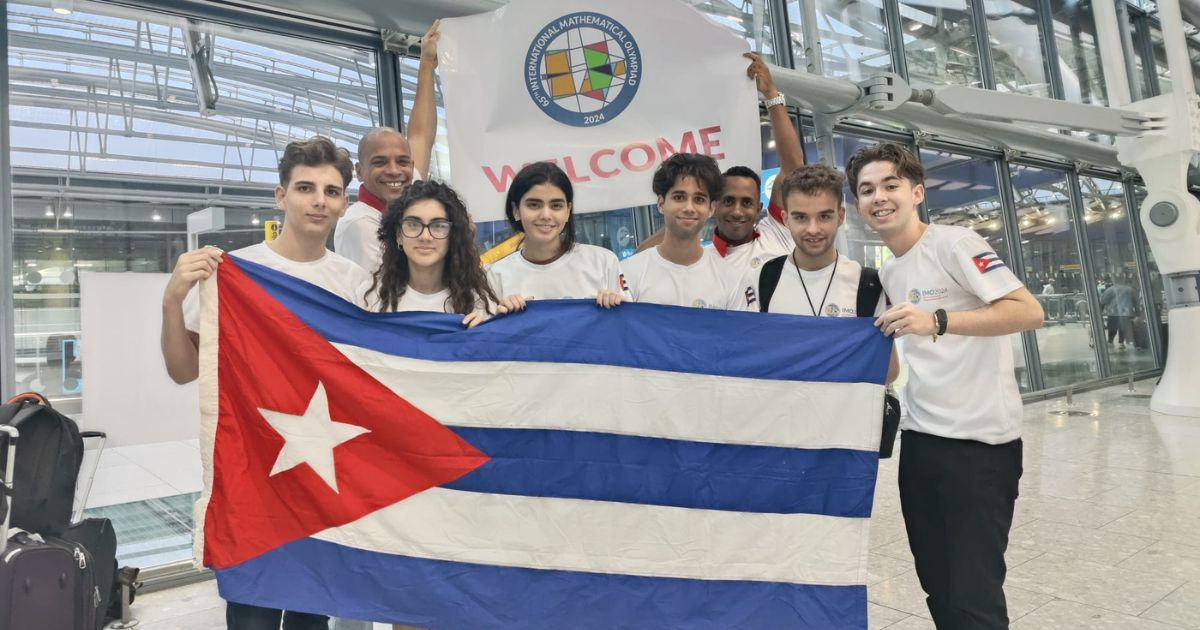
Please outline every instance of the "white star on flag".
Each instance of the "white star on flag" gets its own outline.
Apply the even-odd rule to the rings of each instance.
[[[370,431],[360,426],[333,421],[329,412],[327,396],[323,384],[319,383],[303,415],[293,415],[265,409],[257,409],[274,430],[286,441],[279,453],[270,475],[273,476],[302,464],[308,464],[327,485],[338,493],[333,453],[333,449],[341,444]]]

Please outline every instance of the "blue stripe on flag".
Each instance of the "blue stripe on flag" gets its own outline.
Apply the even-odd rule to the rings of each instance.
[[[449,427],[493,460],[444,487],[458,490],[511,495],[565,498],[760,513],[803,513],[842,517],[870,517],[878,463],[878,453],[846,449],[805,449],[719,444],[574,431],[519,429]]]
[[[621,627],[667,628],[726,629],[732,628],[859,629],[867,627],[866,585],[832,586],[765,582],[664,578],[494,566],[383,554],[312,539],[300,539],[234,567],[215,571],[221,597],[227,600],[281,609],[328,614],[346,618],[444,628],[508,628],[528,630],[582,630]]]
[[[607,312],[597,313],[598,306],[587,300],[552,300],[532,302],[525,313],[497,318],[469,331],[462,329],[461,316],[432,313],[369,313],[309,283],[249,261],[235,259],[247,275],[315,331],[332,342],[348,344],[393,355],[426,360],[461,361],[526,361],[607,365],[668,371],[777,380],[884,383],[893,343],[873,326],[871,318],[824,318],[687,308],[646,304],[624,304]]]

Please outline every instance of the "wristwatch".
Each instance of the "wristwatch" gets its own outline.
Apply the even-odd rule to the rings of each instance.
[[[948,315],[946,309],[938,309],[934,312],[934,316],[936,325],[936,331],[934,337],[936,341],[936,337],[945,335],[948,323]]]
[[[778,105],[782,105],[786,103],[786,96],[782,93],[778,93],[776,96],[768,99],[764,99],[762,102],[765,108],[769,109],[774,106]]]

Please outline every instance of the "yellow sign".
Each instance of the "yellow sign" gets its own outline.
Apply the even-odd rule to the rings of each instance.
[[[267,241],[272,241],[279,237],[282,225],[280,221],[274,220],[269,220],[264,223],[264,239]]]

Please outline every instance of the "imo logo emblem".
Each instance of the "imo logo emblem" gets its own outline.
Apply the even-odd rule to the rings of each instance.
[[[554,20],[541,29],[530,45],[525,60],[525,83],[531,98],[543,112],[558,122],[577,127],[591,127],[610,121],[619,115],[633,100],[641,80],[641,61],[639,48],[629,31],[618,22],[602,14],[584,11],[570,14]]]
[[[909,291],[908,297],[910,302],[915,304],[921,302],[921,294],[919,290],[915,288]]]

